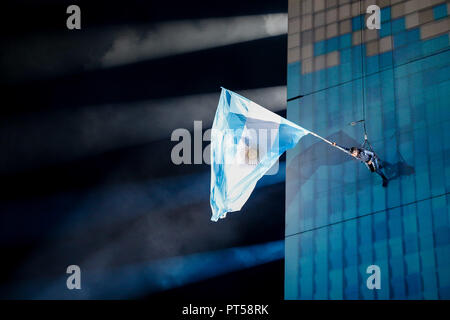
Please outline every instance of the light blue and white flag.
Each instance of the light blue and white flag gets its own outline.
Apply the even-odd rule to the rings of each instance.
[[[211,178],[210,201],[212,212],[211,220],[216,221],[220,218],[225,218],[226,213],[240,210],[251,194],[257,182],[276,162],[282,153],[296,145],[299,140],[310,132],[303,128],[243,97],[222,87],[222,90],[211,133]]]

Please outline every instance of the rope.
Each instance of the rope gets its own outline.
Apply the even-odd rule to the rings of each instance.
[[[364,138],[364,142],[362,146],[364,148],[367,144],[369,150],[373,152],[373,149],[369,142],[367,137],[366,118],[366,101],[365,78],[364,58],[363,49],[363,36],[365,17],[361,17],[362,9],[362,0],[359,1],[360,19],[360,26],[361,28],[360,33],[361,57],[362,79],[362,111],[363,119],[353,123],[363,122]],[[332,146],[352,156],[350,152],[336,144],[335,144],[328,140],[322,137],[315,133],[308,130],[310,134],[322,140]]]
[[[368,143],[367,135],[366,120],[366,102],[365,81],[365,70],[364,66],[363,39],[364,26],[365,18],[365,13],[360,19],[360,24],[361,28],[360,33],[361,49],[360,51],[361,55],[361,59],[362,81],[362,110],[363,122],[364,138],[364,142],[363,146],[364,148],[367,143],[371,149],[370,143]],[[362,0],[360,0],[359,2],[360,16],[362,13]]]
[[[360,24],[361,28],[360,32],[361,50],[360,49],[361,56],[361,60],[362,82],[362,110],[364,138],[364,142],[362,146],[363,149],[367,146],[370,151],[374,152],[372,147],[368,139],[366,121],[366,91],[365,76],[366,78],[364,63],[364,58],[363,47],[364,41],[363,37],[365,17],[365,11],[361,20],[360,18]],[[360,16],[362,13],[362,0],[360,0],[359,2]]]

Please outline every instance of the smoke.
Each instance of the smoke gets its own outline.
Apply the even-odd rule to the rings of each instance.
[[[152,179],[144,183],[133,183],[102,186],[89,190],[79,197],[78,203],[66,212],[54,212],[64,216],[64,220],[47,232],[44,244],[29,256],[24,264],[16,269],[17,291],[8,291],[8,297],[14,296],[13,292],[22,295],[33,289],[28,287],[27,283],[31,283],[30,287],[45,288],[55,281],[53,277],[61,275],[69,264],[79,264],[83,271],[83,276],[95,273],[105,278],[113,269],[132,264],[135,265],[145,261],[150,265],[150,261],[164,261],[170,257],[184,256],[196,252],[203,252],[216,248],[222,248],[240,242],[245,233],[238,224],[248,224],[254,217],[236,213],[230,214],[226,221],[215,223],[209,222],[209,171],[182,176]],[[285,175],[285,164],[281,162],[279,174],[272,176],[266,176],[258,182],[257,189],[283,182]],[[150,283],[147,290],[160,290],[161,284]],[[58,280],[59,289],[64,288],[64,280]],[[103,293],[108,297],[118,290],[113,289],[108,293]],[[89,288],[84,287],[83,294],[90,292]],[[11,235],[3,235],[11,240]],[[24,239],[14,239],[16,243]],[[238,269],[239,265],[229,266]],[[134,273],[143,273],[141,269]],[[259,193],[264,196],[264,189]],[[35,206],[40,206],[38,201]],[[45,265],[45,270],[40,269]],[[56,298],[56,293],[51,294]]]
[[[56,279],[44,279],[15,287],[13,296],[17,298],[40,299],[113,299],[136,298],[140,296],[178,287],[215,277],[235,271],[253,267],[278,260],[284,258],[284,240],[270,242],[251,246],[229,248],[211,252],[205,252],[157,260],[151,262],[106,269],[94,269],[82,268],[81,286],[83,290],[66,290],[65,285],[67,276]]]
[[[44,165],[75,160],[79,158],[102,153],[120,148],[142,144],[164,139],[170,140],[171,133],[178,128],[185,128],[193,131],[193,121],[203,121],[203,129],[209,128],[212,124],[220,94],[219,89],[217,93],[212,93],[146,101],[129,104],[89,106],[69,110],[65,109],[55,110],[0,120],[0,147],[4,152],[5,156],[0,159],[0,173],[11,172],[35,168]],[[274,87],[237,91],[241,94],[275,112],[286,108],[286,86],[281,86]]]
[[[264,38],[283,34],[287,32],[287,14],[269,14],[265,15],[202,19],[193,21],[191,20],[168,22],[161,23],[153,26],[146,26],[122,29],[117,33],[112,46],[101,59],[101,64],[105,67],[114,66],[184,53]]]
[[[62,75],[115,66],[217,47],[284,34],[287,32],[287,13],[261,15],[162,22],[157,24],[142,25],[115,26],[100,28],[93,27],[82,31],[69,33],[65,31],[41,34],[32,34],[19,38],[10,39],[1,44],[0,59],[1,78],[10,81],[17,81]]]

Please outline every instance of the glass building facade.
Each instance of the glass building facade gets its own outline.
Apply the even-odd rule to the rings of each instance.
[[[450,97],[450,31],[450,2],[443,0],[381,0],[377,1],[327,0],[289,0],[287,111],[288,119],[343,146],[361,146],[364,140],[364,122],[370,144],[384,163],[384,170],[390,181],[384,189],[381,178],[347,155],[310,135],[302,139],[298,145],[287,152],[285,256],[285,299],[450,299]],[[381,8],[381,29],[370,30],[366,27],[367,7],[374,4]],[[372,290],[367,287],[369,265],[378,265],[381,271],[381,288]]]

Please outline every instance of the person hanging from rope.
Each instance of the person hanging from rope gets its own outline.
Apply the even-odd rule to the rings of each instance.
[[[355,147],[348,148],[340,146],[333,142],[333,146],[338,147],[347,151],[347,153],[354,157],[356,159],[364,163],[371,172],[376,172],[383,180],[382,186],[386,188],[388,184],[388,180],[384,174],[381,170],[383,168],[380,160],[374,152],[369,150],[362,147],[361,148]]]
[[[310,134],[337,148],[346,153],[350,155],[356,159],[364,163],[371,172],[376,172],[383,180],[383,187],[387,187],[388,180],[384,174],[381,170],[384,167],[380,164],[381,160],[378,157],[372,150],[372,148],[367,138],[367,134],[365,134],[365,141],[361,148],[355,147],[347,148],[339,145],[326,139],[319,135],[309,130],[309,134]],[[366,144],[371,150],[365,148]]]

